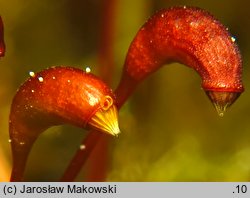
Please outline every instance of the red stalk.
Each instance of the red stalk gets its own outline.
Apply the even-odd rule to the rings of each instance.
[[[101,76],[108,84],[112,84],[112,82],[114,71],[114,45],[115,23],[115,18],[116,4],[117,4],[116,0],[103,0],[102,3],[101,24],[100,41],[98,53],[98,65],[100,65],[99,72]],[[109,147],[110,137],[103,135],[98,141],[98,142],[90,156],[85,166],[87,170],[86,177],[85,181],[105,181],[107,174],[108,163],[109,157],[108,150],[109,152]]]
[[[72,182],[77,176],[80,171],[82,166],[84,165],[87,160],[89,156],[96,146],[103,135],[101,134],[96,133],[96,131],[90,131],[86,138],[84,139],[83,140],[81,145],[84,145],[84,149],[81,149],[81,147],[77,150],[74,156],[74,157],[69,164],[60,180],[62,182]]]

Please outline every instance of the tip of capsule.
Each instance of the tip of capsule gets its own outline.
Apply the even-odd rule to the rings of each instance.
[[[5,49],[4,45],[0,43],[0,57],[4,57],[5,55]]]
[[[226,92],[206,91],[206,93],[213,104],[217,112],[220,117],[223,117],[225,112],[226,112],[227,108],[231,106],[236,100],[240,95],[242,93],[238,92]]]
[[[111,105],[107,110],[105,110],[101,108],[92,116],[88,124],[93,128],[94,128],[105,133],[107,133],[117,137],[119,135],[120,131],[118,123],[118,113],[117,109],[115,105]]]

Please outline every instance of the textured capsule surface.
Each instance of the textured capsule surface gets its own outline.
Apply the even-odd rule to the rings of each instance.
[[[81,127],[86,127],[92,116],[102,108],[102,102],[106,100],[107,96],[113,101],[115,98],[110,88],[107,86],[100,80],[90,73],[86,73],[78,69],[67,67],[54,67],[35,74],[34,72],[31,73],[31,77],[20,87],[15,97],[14,97],[11,109],[10,120],[12,124],[18,122],[27,124],[29,128],[40,128],[42,129],[47,128],[51,125],[66,123],[72,124]],[[116,112],[115,102],[111,104],[113,105]],[[113,117],[117,121],[117,117]],[[107,132],[106,128],[104,132]]]
[[[166,63],[175,61],[182,63],[195,69],[200,75],[202,79],[202,87],[206,90],[239,92],[243,92],[243,86],[241,81],[242,65],[241,57],[237,46],[234,39],[223,25],[209,13],[201,9],[192,7],[174,7],[170,9],[164,9],[158,12],[146,22],[144,26],[140,30],[131,44],[125,64],[125,71],[135,80],[140,81]]]
[[[242,79],[242,59],[234,37],[228,31],[218,20],[206,11],[199,8],[186,6],[184,7],[175,7],[168,9],[164,9],[158,12],[149,19],[141,28],[134,39],[131,44],[125,61],[122,79],[119,85],[117,93],[118,97],[118,101],[124,102],[126,95],[123,90],[128,86],[127,91],[130,94],[134,89],[134,87],[166,63],[177,62],[181,63],[190,67],[197,71],[202,80],[202,87],[204,91],[209,92],[208,96],[222,116],[221,111],[225,111],[238,97],[244,90]],[[219,96],[218,92],[222,92],[223,97],[214,97],[215,95]]]
[[[103,81],[91,74],[75,68],[69,67],[53,67],[37,73],[29,72],[30,77],[20,87],[13,99],[11,109],[9,120],[9,129],[13,158],[13,167],[11,181],[21,181],[28,155],[34,142],[41,133],[48,128],[55,125],[69,124],[83,128],[92,128],[105,133],[117,136],[120,132],[118,124],[118,116],[115,97],[111,90]]]

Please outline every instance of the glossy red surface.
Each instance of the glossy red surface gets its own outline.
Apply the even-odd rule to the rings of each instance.
[[[188,7],[173,7],[175,8],[161,10],[148,20],[139,31],[131,44],[126,58],[124,72],[124,79],[129,78],[139,82],[163,65],[172,62],[179,62],[188,66],[196,70],[202,78],[202,86],[206,91],[243,92],[243,86],[241,81],[242,65],[241,57],[237,46],[235,43],[235,39],[220,22],[207,12],[198,8]]]
[[[41,132],[53,125],[67,124],[71,124],[79,127],[86,128],[89,120],[101,106],[107,96],[111,96],[115,102],[114,96],[111,90],[103,81],[91,74],[75,68],[67,67],[52,67],[38,73],[30,72],[31,77],[27,79],[17,92],[12,103],[9,122],[10,122],[10,135],[13,157],[13,164],[12,181],[17,181],[21,180],[27,158],[33,144]]]

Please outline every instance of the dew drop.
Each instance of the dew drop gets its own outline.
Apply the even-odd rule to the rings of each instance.
[[[25,142],[21,142],[18,144],[23,145],[25,144]]]
[[[43,77],[38,77],[39,82],[43,82],[44,78],[43,80]]]
[[[185,9],[188,7],[184,6],[182,7]]]
[[[82,144],[81,146],[80,144],[80,150],[82,150],[86,149],[86,146]]]
[[[90,67],[86,67],[85,71],[87,72],[85,73],[90,73],[91,72],[91,68]]]
[[[161,17],[164,18],[164,14],[161,14]]]
[[[69,83],[72,81],[68,80],[66,81]]]
[[[31,92],[34,93],[35,92],[32,88]]]
[[[12,141],[12,139],[9,139],[8,142],[11,143]]]
[[[29,74],[32,78],[33,77],[35,76],[35,73],[32,71],[30,71]]]
[[[51,78],[54,80],[57,78],[54,76]]]
[[[235,42],[236,40],[236,38],[232,36],[231,39],[232,42]]]

